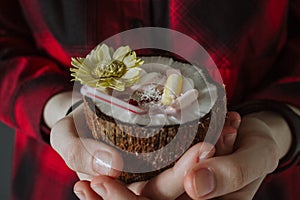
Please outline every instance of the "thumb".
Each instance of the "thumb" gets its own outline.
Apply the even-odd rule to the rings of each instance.
[[[81,124],[79,127],[77,123],[75,127],[75,125],[73,116],[77,112],[80,114],[84,113],[81,110],[76,109],[73,114],[69,116],[64,118],[55,124],[51,131],[50,139],[51,145],[58,153],[63,158],[66,163],[72,170],[88,175],[95,176],[100,174],[115,177],[119,176],[120,172],[123,167],[123,160],[120,154],[117,150],[110,146],[90,138],[83,137],[79,137],[80,128],[84,127]]]

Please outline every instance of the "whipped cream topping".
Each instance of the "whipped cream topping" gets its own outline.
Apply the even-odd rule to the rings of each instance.
[[[142,70],[140,80],[134,85],[125,89],[125,91],[119,92],[121,91],[112,90],[110,100],[106,102],[97,98],[92,98],[97,107],[104,113],[120,121],[133,124],[137,124],[145,126],[156,126],[182,124],[187,122],[196,120],[202,117],[211,110],[217,98],[217,90],[216,86],[208,82],[201,70],[193,65],[177,62],[169,58],[159,57],[145,57],[142,59],[146,62],[141,66]],[[167,105],[161,103],[166,87],[167,81],[171,74],[179,75],[182,79],[180,87],[180,94],[175,97],[170,94],[173,100]],[[171,80],[173,85],[170,87],[177,87],[178,82]],[[115,102],[119,102],[118,99],[122,99],[124,103],[118,106]],[[135,109],[139,110],[140,112],[131,112]],[[87,95],[87,93],[82,91],[83,95]],[[90,91],[97,89],[89,88]],[[140,109],[145,111],[144,113],[138,109]]]

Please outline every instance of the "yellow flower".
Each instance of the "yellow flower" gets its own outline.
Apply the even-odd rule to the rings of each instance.
[[[120,91],[124,91],[126,87],[131,86],[139,80],[140,70],[139,66],[143,64],[144,61],[136,57],[136,53],[131,50],[129,46],[124,46],[120,47],[115,51],[111,48],[104,44],[99,45],[86,56],[86,58],[76,57],[78,58],[71,58],[71,63],[74,68],[70,69],[72,73],[70,75],[74,77],[73,81],[74,80],[80,81],[83,85],[87,85],[91,87],[100,89],[111,88]]]

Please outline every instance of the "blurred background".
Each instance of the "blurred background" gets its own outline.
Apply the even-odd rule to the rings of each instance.
[[[0,200],[9,200],[10,198],[10,187],[11,179],[10,181],[11,176],[12,158],[13,152],[14,132],[13,130],[0,122]]]

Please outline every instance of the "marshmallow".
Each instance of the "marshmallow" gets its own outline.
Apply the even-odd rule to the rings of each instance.
[[[199,95],[199,94],[198,90],[194,89],[192,89],[186,92],[175,100],[173,102],[170,106],[176,109],[180,109],[181,110],[185,108],[195,101],[196,101]]]
[[[176,97],[180,95],[182,87],[182,76],[177,74],[171,74],[167,79],[165,87],[163,93],[161,103],[164,105],[170,105]]]

